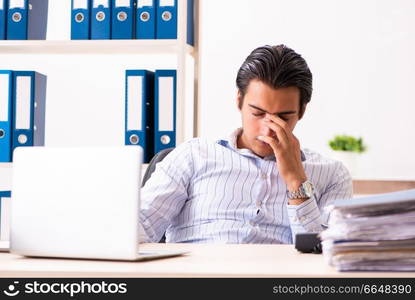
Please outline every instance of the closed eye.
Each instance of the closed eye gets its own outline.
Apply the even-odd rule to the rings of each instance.
[[[252,113],[253,116],[257,117],[261,117],[265,115],[265,113],[261,112],[257,112],[259,113]],[[281,117],[283,116],[278,116],[279,118],[285,121],[286,121],[290,120],[287,118]]]

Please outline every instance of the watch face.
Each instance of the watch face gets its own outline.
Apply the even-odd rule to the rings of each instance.
[[[304,190],[307,196],[310,197],[313,195],[314,189],[312,184],[308,181],[307,181],[303,183]]]

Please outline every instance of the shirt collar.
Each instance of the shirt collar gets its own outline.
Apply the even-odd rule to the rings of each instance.
[[[245,148],[241,149],[237,147],[237,139],[240,135],[242,132],[242,128],[239,128],[234,131],[226,138],[220,139],[216,141],[217,143],[243,155],[266,160],[274,160],[275,162],[275,155],[273,154],[262,158],[257,155],[250,150]],[[306,158],[302,150],[300,150],[301,154],[301,160],[305,162]]]

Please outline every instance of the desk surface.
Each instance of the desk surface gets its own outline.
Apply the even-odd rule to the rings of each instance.
[[[27,258],[7,253],[0,253],[0,277],[415,277],[415,273],[339,273],[326,264],[322,255],[298,253],[291,245],[235,245],[189,244],[142,244],[141,249],[146,250],[186,250],[191,252],[181,257],[168,258],[142,262],[132,262],[62,259]]]

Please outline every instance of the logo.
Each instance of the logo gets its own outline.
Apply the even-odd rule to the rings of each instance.
[[[56,294],[68,294],[71,298],[78,294],[126,294],[127,292],[127,283],[108,283],[104,281],[90,283],[83,281],[79,283],[71,282],[72,283],[56,282],[49,283],[36,281],[24,283],[22,287],[18,287],[19,281],[15,281],[7,286],[7,289],[3,290],[4,294],[10,297],[16,296],[20,294],[47,294],[51,293]]]
[[[18,281],[14,281],[12,285],[11,283],[8,287],[8,290],[5,290],[3,291],[5,295],[13,297],[14,296],[18,295],[21,292],[18,290],[16,290],[16,285],[20,282]]]

